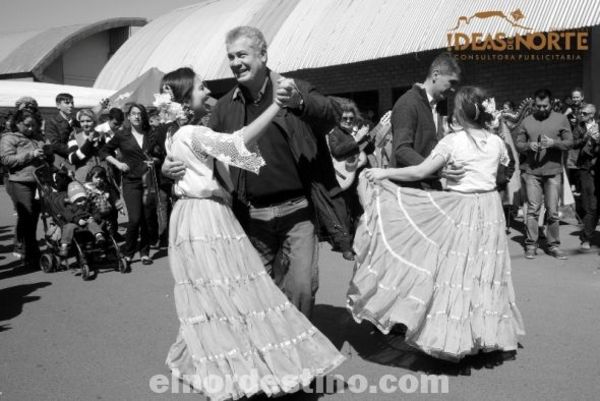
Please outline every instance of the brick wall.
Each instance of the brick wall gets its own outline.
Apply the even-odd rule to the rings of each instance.
[[[374,90],[379,91],[379,113],[391,108],[393,104],[392,89],[410,86],[416,82],[421,82],[425,79],[430,63],[440,51],[425,52],[339,66],[297,71],[285,74],[286,76],[304,79],[310,82],[324,94],[336,94]],[[550,89],[556,97],[562,98],[569,94],[571,88],[583,85],[583,60],[577,61],[532,61],[522,62],[460,61],[463,72],[462,84],[478,85],[483,87],[500,102],[510,99],[517,104],[526,97],[531,96],[535,90],[544,87]],[[231,88],[234,80],[212,81],[210,87],[216,95],[221,95]]]
[[[556,97],[562,98],[569,93],[571,88],[583,85],[583,60],[575,61],[490,62],[468,61],[460,62],[463,72],[462,84],[477,85],[482,86],[499,101],[510,100],[518,104],[523,98],[531,96],[536,89],[543,87],[550,89]],[[435,51],[389,58],[373,61],[319,69],[298,71],[288,75],[308,80],[325,93],[337,93],[372,90],[380,90],[380,112],[392,106],[391,88],[409,86],[416,82],[422,82],[425,78],[429,65],[438,52]]]

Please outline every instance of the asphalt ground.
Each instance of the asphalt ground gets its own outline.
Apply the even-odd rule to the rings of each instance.
[[[320,258],[320,287],[313,321],[348,358],[334,373],[344,378],[337,386],[331,386],[332,381],[317,383],[311,393],[301,392],[280,399],[287,400],[488,400],[600,400],[600,262],[597,249],[587,253],[578,252],[577,226],[563,224],[561,231],[564,249],[569,252],[569,260],[561,261],[543,254],[532,261],[522,258],[522,233],[514,229],[509,237],[517,302],[523,315],[527,332],[515,357],[507,360],[494,356],[468,358],[459,364],[443,363],[413,350],[404,344],[401,337],[384,337],[367,324],[357,325],[343,306],[353,266],[322,244]],[[170,345],[175,339],[178,327],[173,298],[173,281],[164,251],[156,251],[154,265],[144,266],[136,261],[129,275],[103,269],[94,280],[83,282],[77,270],[49,273],[20,271],[11,253],[12,234],[15,218],[10,200],[1,186],[0,189],[0,401],[75,400],[189,400],[202,398],[171,378],[164,362]]]

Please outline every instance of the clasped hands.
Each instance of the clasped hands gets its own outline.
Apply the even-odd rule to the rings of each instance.
[[[275,97],[274,101],[282,108],[297,109],[301,109],[303,105],[303,100],[299,90],[294,80],[295,79],[281,77],[277,80],[275,93]]]
[[[80,219],[78,222],[79,226],[83,227],[90,223],[92,223],[94,220],[94,218],[90,216],[89,218],[85,219]]]
[[[530,142],[529,145],[530,150],[534,151],[535,152],[553,147],[555,143],[555,141],[551,138],[545,135],[542,135],[541,140],[538,142]]]

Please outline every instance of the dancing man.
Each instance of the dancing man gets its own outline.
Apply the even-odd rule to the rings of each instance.
[[[430,66],[425,82],[416,84],[397,100],[392,110],[391,120],[393,136],[392,140],[393,156],[391,162],[391,167],[405,167],[418,165],[426,159],[442,137],[442,118],[438,110],[438,105],[455,91],[460,79],[461,70],[455,58],[450,53],[442,53],[434,59]],[[442,189],[438,176],[419,181],[400,183],[404,186],[426,189]],[[464,174],[464,170],[459,166],[450,165],[441,172],[443,177],[452,180],[459,180]]]
[[[230,180],[222,165],[217,164],[217,174],[230,185],[235,195],[234,210],[254,246],[258,251],[268,272],[293,304],[308,317],[311,313],[318,284],[318,243],[317,230],[324,230],[347,258],[351,258],[351,238],[345,222],[345,205],[335,177],[326,142],[325,136],[338,121],[339,113],[330,100],[319,93],[307,82],[289,79],[279,81],[281,77],[267,68],[267,43],[262,33],[255,27],[243,26],[232,29],[226,36],[226,47],[230,67],[238,84],[219,100],[213,110],[209,124],[210,128],[218,132],[233,133],[255,120],[272,102],[275,90],[285,99],[287,107],[279,113],[267,127],[268,133],[257,141],[266,164],[257,176],[232,166]],[[172,177],[181,176],[185,166],[167,159],[163,165],[163,172]]]

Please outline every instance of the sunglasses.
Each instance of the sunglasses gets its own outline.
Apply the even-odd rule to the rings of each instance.
[[[344,121],[354,121],[355,118],[353,117],[342,117],[341,120]]]

